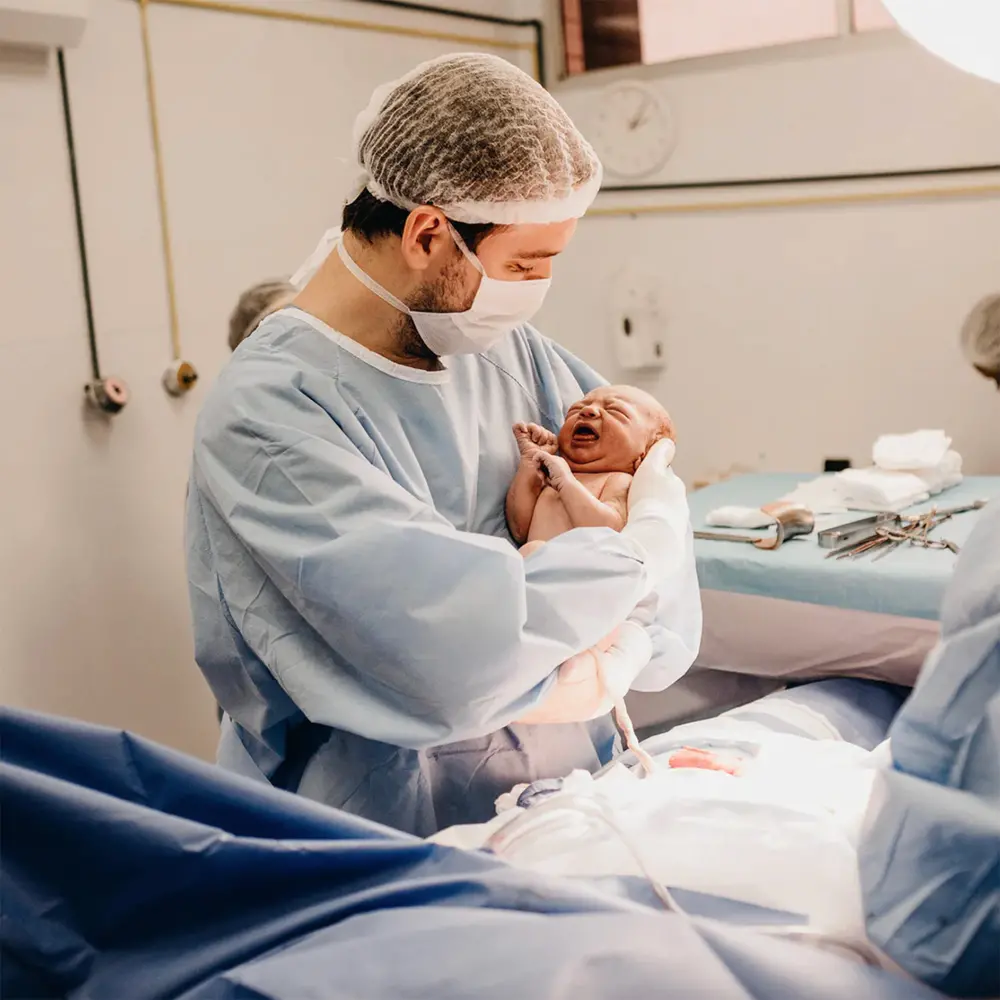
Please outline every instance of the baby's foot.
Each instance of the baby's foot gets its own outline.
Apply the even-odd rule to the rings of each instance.
[[[556,437],[553,433],[534,423],[518,423],[513,426],[513,432],[522,457],[526,457],[537,448],[550,454],[555,454],[558,446]]]

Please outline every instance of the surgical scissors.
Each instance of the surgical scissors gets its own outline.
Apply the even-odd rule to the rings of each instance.
[[[930,538],[928,533],[956,515],[985,507],[986,501],[978,500],[967,504],[939,510],[935,508],[923,513],[911,515],[900,515],[887,523],[878,524],[873,527],[873,534],[861,540],[830,552],[826,558],[854,558],[876,550],[873,561],[883,558],[905,544],[931,549],[947,549],[958,555],[959,547],[953,540]]]

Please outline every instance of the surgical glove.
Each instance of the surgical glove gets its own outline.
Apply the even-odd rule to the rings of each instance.
[[[605,652],[591,654],[590,659],[599,657],[600,661],[595,669],[599,678],[603,677],[604,694],[610,699],[612,705],[623,698],[630,688],[632,681],[648,664],[652,654],[652,643],[647,630],[629,618],[616,630],[613,644]],[[565,678],[570,684],[583,668],[580,661],[588,656],[587,652],[574,657],[560,668],[560,679]]]
[[[684,485],[669,466],[675,456],[675,445],[670,439],[663,439],[654,445],[635,473],[628,496],[628,519],[620,535],[635,547],[647,570],[647,582],[650,590],[655,589],[668,576],[674,562],[683,557],[685,550],[684,541],[691,522]]]
[[[886,739],[875,747],[869,754],[867,761],[869,767],[877,769],[891,769],[893,766],[893,761],[891,749],[890,740]]]
[[[600,654],[587,650],[566,661],[559,669],[556,681],[541,704],[517,721],[523,724],[553,724],[586,721],[606,715],[628,690],[632,680],[648,664],[652,654],[652,644],[646,629],[631,621],[626,621],[618,628],[613,647]]]

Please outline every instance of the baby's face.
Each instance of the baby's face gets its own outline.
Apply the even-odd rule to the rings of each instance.
[[[559,433],[559,449],[574,472],[618,472],[633,473],[653,443],[664,436],[673,437],[673,428],[666,410],[649,394],[633,387],[611,386],[594,390],[569,409],[566,420]]]

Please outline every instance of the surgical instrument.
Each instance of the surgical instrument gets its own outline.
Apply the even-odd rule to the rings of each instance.
[[[821,548],[832,549],[840,549],[850,545],[857,544],[875,537],[877,527],[888,525],[899,521],[898,515],[887,513],[878,513],[862,519],[820,531],[817,536],[817,542]]]
[[[812,512],[803,506],[791,505],[775,505],[768,511],[774,515],[775,534],[766,536],[759,536],[722,532],[698,531],[694,532],[695,539],[722,541],[728,541],[751,544],[760,549],[769,551],[777,549],[786,541],[797,536],[809,535],[815,529],[815,518]]]

